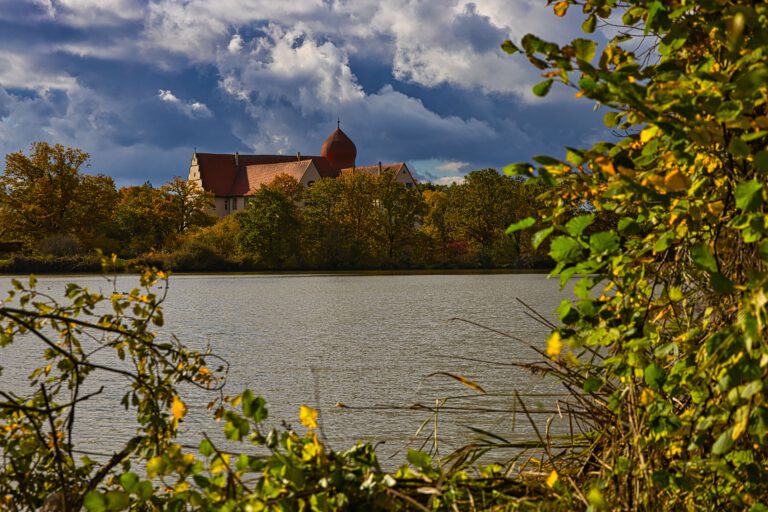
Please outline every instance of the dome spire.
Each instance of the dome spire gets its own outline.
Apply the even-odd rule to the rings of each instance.
[[[347,168],[354,167],[357,153],[355,144],[352,141],[340,128],[340,117],[337,117],[337,128],[324,142],[321,149],[321,154],[336,170]]]

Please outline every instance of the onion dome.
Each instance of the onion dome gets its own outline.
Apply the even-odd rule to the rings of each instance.
[[[356,158],[356,146],[348,136],[338,127],[324,142],[321,149],[321,156],[328,160],[335,169],[341,169],[354,167]]]

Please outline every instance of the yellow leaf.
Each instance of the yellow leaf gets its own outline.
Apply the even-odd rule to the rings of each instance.
[[[480,385],[473,381],[465,377],[460,375],[447,372],[436,372],[429,375],[429,377],[436,375],[444,375],[452,378],[469,388],[477,391],[481,393],[487,393]]]
[[[554,11],[555,15],[559,17],[563,17],[566,13],[568,9],[569,5],[569,1],[564,0],[559,2],[554,6]]]
[[[665,188],[670,191],[675,192],[683,191],[689,188],[690,183],[687,177],[681,172],[677,168],[671,172],[672,173],[667,174],[664,180]]]
[[[558,479],[558,474],[556,470],[553,470],[548,477],[545,483],[549,486],[547,487],[553,488]]]
[[[299,415],[300,422],[307,428],[317,428],[318,424],[317,423],[318,411],[315,409],[305,405],[301,405]]]
[[[174,419],[178,420],[182,419],[185,415],[187,411],[186,405],[184,403],[178,396],[174,396],[172,404],[171,409]]]
[[[600,155],[595,160],[595,164],[604,172],[610,175],[614,175],[617,174],[612,161],[610,158]]]
[[[640,139],[641,143],[645,143],[649,141],[656,136],[659,130],[658,126],[651,126],[641,131],[640,135]]]
[[[552,358],[556,358],[560,353],[562,349],[563,345],[559,332],[555,331],[548,337],[547,342],[547,347],[546,352],[548,356]]]
[[[651,403],[654,397],[654,395],[653,391],[648,388],[643,388],[642,393],[641,391],[640,401],[641,405],[645,406]]]

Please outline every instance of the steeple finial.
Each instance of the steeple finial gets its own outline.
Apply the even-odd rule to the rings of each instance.
[[[337,117],[337,129],[340,129],[340,117]]]

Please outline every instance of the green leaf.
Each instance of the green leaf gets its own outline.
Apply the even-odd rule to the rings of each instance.
[[[119,480],[121,485],[126,492],[130,493],[134,492],[139,482],[139,477],[136,473],[128,472],[120,475]]]
[[[708,246],[704,245],[698,245],[691,250],[691,255],[693,260],[696,265],[703,269],[713,273],[718,271],[717,263]]]
[[[554,228],[553,227],[549,227],[538,231],[533,235],[532,240],[533,249],[537,249],[549,236],[553,232]]]
[[[669,299],[674,302],[680,302],[684,297],[682,290],[676,286],[670,286],[667,291]]]
[[[204,439],[200,442],[199,449],[199,453],[205,457],[211,456],[215,451],[213,446],[208,439]]]
[[[521,220],[517,222],[512,224],[506,229],[506,233],[509,234],[525,229],[529,228],[535,224],[535,219],[531,217],[526,218]]]
[[[89,491],[86,495],[83,503],[86,509],[91,512],[103,512],[107,510],[107,500],[103,495],[96,491]]]
[[[733,137],[730,142],[728,148],[729,152],[735,156],[743,158],[748,156],[750,153],[750,149],[748,145],[744,140],[739,137]]]
[[[768,171],[768,151],[762,150],[755,155],[754,164],[757,171],[764,173]]]
[[[584,393],[592,393],[598,391],[602,386],[603,382],[600,378],[590,377],[584,381],[583,387]]]
[[[755,179],[749,181],[740,183],[736,187],[735,192],[736,206],[743,211],[751,211],[762,205],[762,194],[763,184]]]
[[[613,111],[610,111],[605,114],[603,118],[604,125],[609,128],[615,127],[620,121],[621,113]]]
[[[510,176],[530,176],[534,169],[529,163],[514,163],[508,165],[503,168],[503,174]]]
[[[589,62],[594,58],[596,51],[596,42],[592,40],[579,38],[580,39],[574,39],[572,43],[576,57],[580,60],[587,62]]]
[[[567,233],[576,238],[580,237],[585,229],[591,225],[594,221],[595,215],[591,213],[589,214],[581,215],[573,218],[568,221],[565,226]]]
[[[721,434],[712,447],[712,453],[716,455],[722,455],[728,452],[732,447],[734,443],[733,436],[733,427],[730,427]]]
[[[659,365],[655,363],[650,363],[644,370],[644,380],[648,386],[654,389],[660,389],[663,385],[666,379],[666,375],[664,369]]]
[[[579,260],[582,254],[582,248],[578,241],[570,237],[562,236],[558,236],[552,240],[549,254],[556,262],[563,263],[570,263]]]
[[[549,156],[545,155],[537,155],[532,157],[533,160],[538,163],[545,166],[551,166],[560,165],[564,163],[559,160]]]
[[[505,52],[511,55],[520,52],[520,49],[510,40],[505,40],[501,45],[501,49]]]
[[[543,97],[547,95],[553,83],[553,79],[549,79],[541,82],[533,87],[532,91],[535,96]]]
[[[635,219],[625,217],[619,220],[618,225],[618,229],[621,234],[626,235],[633,235],[639,233],[640,228]]]
[[[582,165],[585,160],[583,151],[568,147],[566,147],[566,157],[567,161],[576,166]]]
[[[596,26],[596,17],[593,13],[583,22],[581,26],[582,30],[586,33],[594,33]]]
[[[120,511],[129,508],[130,504],[130,500],[129,496],[125,492],[113,490],[114,491],[108,491],[106,495],[106,499],[107,503],[106,510],[111,511]]]
[[[137,493],[140,498],[144,501],[148,500],[153,496],[154,490],[151,482],[146,480],[139,483],[137,489]]]
[[[735,119],[741,114],[742,110],[742,103],[739,101],[724,101],[718,108],[716,113],[716,117],[718,121],[722,122],[726,122],[731,121]]]
[[[612,231],[605,231],[591,234],[589,244],[593,252],[597,254],[609,254],[615,252],[620,247],[620,240],[617,234]]]
[[[710,277],[710,284],[713,290],[719,295],[723,295],[728,294],[733,292],[734,286],[732,282],[722,274],[719,272],[713,272]]]
[[[409,448],[407,454],[407,460],[414,466],[422,470],[425,470],[430,468],[432,461],[431,457],[427,453]]]

